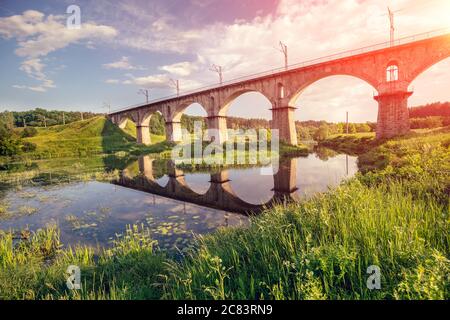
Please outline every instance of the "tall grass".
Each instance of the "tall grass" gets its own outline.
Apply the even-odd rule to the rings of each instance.
[[[449,240],[448,215],[444,215],[445,207],[438,203],[414,199],[401,183],[368,188],[356,180],[328,194],[317,197],[307,202],[285,208],[279,207],[253,219],[249,229],[224,230],[202,239],[199,252],[193,254],[180,264],[172,264],[171,275],[168,279],[167,289],[168,296],[179,299],[187,298],[198,299],[387,299],[423,295],[427,298],[443,299],[449,297],[448,276],[450,269],[448,264]],[[366,286],[367,277],[366,270],[371,265],[379,265],[382,271],[382,290],[370,291]],[[429,281],[425,280],[420,289],[410,287],[405,276],[417,275],[425,266],[432,268]],[[422,290],[430,290],[426,294]]]
[[[450,181],[450,158],[448,134],[435,135],[416,136],[389,142],[371,152],[374,159],[381,154],[389,155],[387,162],[328,193],[299,204],[271,209],[261,216],[254,218],[249,229],[231,229],[223,230],[200,240],[199,250],[180,263],[172,263],[166,285],[166,297],[201,299],[450,299],[449,201]],[[367,268],[371,265],[378,265],[382,272],[382,289],[372,291],[367,288]]]
[[[26,240],[16,241],[13,233],[0,232],[0,299],[127,299],[133,298],[152,299],[161,297],[161,286],[157,286],[158,278],[163,269],[165,258],[161,253],[155,252],[155,242],[150,239],[147,230],[137,226],[131,226],[127,230],[122,240],[117,240],[113,248],[96,253],[92,248],[80,247],[63,249],[59,239],[59,232],[51,227],[45,230],[39,230]],[[66,285],[67,277],[66,270],[71,264],[80,267],[82,276],[82,290],[69,290]]]
[[[27,240],[17,241],[11,233],[0,233],[0,298],[5,299],[263,299],[450,299],[450,256],[449,181],[450,145],[447,132],[430,135],[409,137],[390,142],[372,150],[372,157],[387,155],[386,162],[371,165],[371,169],[333,190],[301,203],[275,207],[252,219],[249,227],[223,229],[199,239],[197,248],[180,260],[172,260],[157,251],[149,233],[142,227],[130,227],[123,239],[117,240],[113,248],[96,254],[89,248],[61,249],[58,231],[53,229],[39,231]],[[65,284],[67,265],[81,266],[83,283],[81,291],[68,291]],[[369,290],[367,286],[367,267],[377,265],[381,270],[381,290]],[[360,164],[366,164],[363,156]]]

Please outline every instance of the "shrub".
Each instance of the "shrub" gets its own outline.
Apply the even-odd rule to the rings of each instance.
[[[20,151],[20,141],[14,138],[11,131],[2,126],[0,126],[0,156],[10,156],[18,154]]]
[[[37,135],[37,129],[33,127],[26,127],[22,132],[22,138],[24,138],[33,137]]]
[[[22,151],[25,152],[32,152],[36,151],[37,145],[33,143],[29,142],[24,142],[22,146]]]

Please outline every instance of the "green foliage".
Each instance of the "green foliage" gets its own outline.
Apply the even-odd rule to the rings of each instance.
[[[326,124],[322,124],[324,125],[321,125],[314,135],[314,140],[319,141],[321,141],[326,140],[329,134],[329,129],[327,125]]]
[[[182,128],[186,129],[190,134],[194,133],[194,128],[195,122],[201,122],[202,126],[202,131],[206,130],[207,128],[206,122],[204,117],[188,116],[183,114],[181,118],[181,124]]]
[[[147,147],[137,145],[135,142],[136,129],[134,124],[129,120],[126,130],[123,131],[103,117],[96,117],[87,120],[74,122],[67,125],[61,125],[45,128],[38,128],[36,136],[24,139],[25,149],[29,151],[25,156],[28,158],[39,159],[70,157],[83,157],[101,154],[112,154],[123,151],[133,154],[160,152],[168,149],[170,145],[162,143],[163,137],[153,135],[152,139],[155,145]]]
[[[51,111],[39,108],[36,108],[35,110],[20,112],[13,112],[13,119],[15,127],[24,127],[25,125],[28,127],[42,127],[46,126],[48,127],[58,125],[67,124],[82,120],[82,119],[87,120],[100,115],[90,112],[85,112],[55,111],[57,110]]]
[[[12,133],[12,130],[9,129],[5,126],[1,126],[0,124],[0,156],[12,156],[17,154],[20,153],[21,147],[20,149],[20,144],[21,144],[20,140],[14,137]]]
[[[358,133],[356,134],[341,134],[329,136],[326,140],[320,141],[319,146],[328,148],[339,152],[346,153],[352,155],[360,155],[365,153],[377,145],[379,142],[375,140],[375,134],[371,133]]]
[[[166,136],[165,123],[163,116],[161,114],[157,113],[151,117],[150,124],[150,132],[155,135],[162,136]]]
[[[22,138],[27,138],[36,136],[38,133],[37,129],[33,127],[25,127],[21,134]]]
[[[159,276],[164,272],[164,256],[155,250],[155,242],[149,239],[148,230],[136,226],[128,227],[122,240],[117,239],[113,248],[100,252],[94,259],[94,250],[85,247],[69,248],[63,249],[60,240],[59,233],[56,229],[51,227],[44,230],[40,230],[33,234],[23,233],[21,242],[16,241],[17,236],[13,233],[0,231],[0,299],[128,299],[132,297],[138,299],[153,299],[161,296],[161,288],[155,285],[158,281]],[[82,291],[68,290],[66,286],[67,275],[66,271],[69,265],[75,265],[80,267],[83,280]]]
[[[442,102],[436,102],[434,103],[428,104],[420,106],[410,108],[409,112],[410,116],[410,118],[416,118],[439,117],[450,117],[450,102],[440,103]]]
[[[37,147],[37,145],[31,142],[25,141],[22,145],[22,151],[26,153],[31,152],[32,152],[36,151]]]
[[[167,286],[168,296],[177,299],[283,299],[389,299],[408,296],[400,293],[405,284],[414,281],[407,278],[410,270],[419,269],[435,251],[442,257],[449,251],[449,238],[446,208],[428,198],[414,199],[401,182],[369,188],[358,181],[354,181],[330,193],[287,208],[279,207],[253,219],[249,229],[226,229],[201,240],[198,253],[194,253],[179,264],[173,264]],[[438,274],[428,273],[420,279],[423,287],[435,288],[431,295],[425,293],[421,298],[449,297],[448,285],[442,272]],[[380,266],[382,273],[382,290],[370,291],[366,285],[366,268],[374,264]]]
[[[438,128],[443,126],[443,119],[440,117],[428,117],[424,118],[414,118],[410,119],[411,130],[412,129],[425,129]]]
[[[14,127],[14,118],[13,113],[6,111],[1,113],[0,114],[0,127],[4,128],[8,130],[12,130]]]

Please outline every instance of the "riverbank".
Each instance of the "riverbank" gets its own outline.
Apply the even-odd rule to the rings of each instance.
[[[90,248],[62,248],[57,230],[50,228],[25,237],[23,241],[17,242],[16,235],[5,233],[0,234],[0,298],[9,299],[284,299],[450,299],[449,262],[450,245],[448,193],[450,189],[450,133],[446,130],[398,139],[384,143],[360,158],[361,163],[366,164],[364,173],[333,190],[301,203],[276,207],[253,219],[250,227],[224,229],[198,240],[197,248],[181,260],[172,258],[159,250],[145,227],[130,227],[125,237],[117,240],[113,249],[107,250],[96,256]],[[82,291],[66,290],[66,270],[68,265],[78,265],[82,272]],[[371,265],[378,265],[381,271],[381,289],[372,291],[367,288],[367,268]],[[384,161],[368,162],[382,156]]]
[[[136,157],[142,155],[150,155],[161,158],[170,158],[172,150],[175,144],[166,141],[164,136],[151,134],[151,138],[152,144],[147,146],[136,143],[136,129],[135,124],[129,121],[124,129],[120,129],[104,117],[99,116],[87,120],[74,122],[67,125],[62,125],[45,128],[37,128],[35,136],[23,139],[24,142],[31,144],[35,146],[35,150],[8,157],[0,157],[0,166],[13,163],[27,162],[36,160],[62,159],[67,158],[110,157],[124,158]],[[297,146],[293,146],[280,143],[279,156],[306,156],[313,150],[305,145],[301,144]],[[244,152],[247,161],[249,157],[248,152]],[[208,161],[204,161],[203,166],[208,166]],[[204,148],[210,143],[204,142]],[[248,142],[245,147],[248,151]],[[264,154],[264,156],[270,156],[270,154]],[[226,152],[223,153],[225,158]]]

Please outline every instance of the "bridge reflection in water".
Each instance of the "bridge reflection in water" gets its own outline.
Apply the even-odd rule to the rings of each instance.
[[[232,212],[248,214],[249,213],[258,213],[276,203],[284,203],[295,200],[297,196],[297,158],[283,159],[280,163],[280,167],[277,173],[273,175],[273,196],[269,201],[259,204],[255,204],[249,203],[239,198],[232,188],[229,176],[229,170],[225,169],[214,173],[210,173],[209,188],[204,194],[200,194],[192,190],[187,183],[185,177],[185,173],[175,165],[172,161],[168,161],[167,166],[168,183],[163,187],[155,176],[154,164],[155,160],[145,155],[138,160],[139,169],[139,173],[133,173],[130,167],[122,171],[119,179],[113,183],[121,186],[153,194],[172,199],[195,204],[206,207]]]
[[[352,156],[340,155],[325,149],[305,157],[295,158],[283,158],[280,163],[279,171],[272,176],[260,176],[260,168],[231,168],[213,172],[183,171],[168,160],[155,160],[148,157],[141,158],[122,172],[120,178],[115,184],[125,187],[172,199],[220,210],[239,213],[256,213],[276,203],[283,203],[293,201],[325,191],[330,187],[338,185],[343,179],[353,176],[357,171],[357,158]]]

